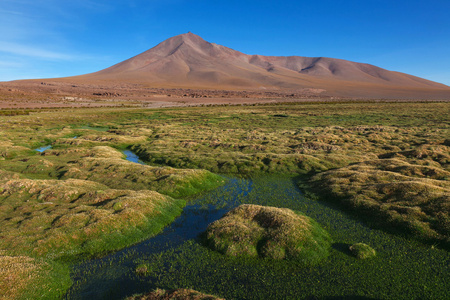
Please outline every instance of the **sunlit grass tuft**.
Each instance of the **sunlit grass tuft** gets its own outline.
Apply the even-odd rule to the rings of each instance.
[[[285,208],[266,207],[257,205],[244,204],[227,213],[223,218],[209,225],[204,237],[205,243],[209,247],[226,255],[233,256],[263,257],[273,259],[293,259],[308,262],[316,262],[327,256],[331,243],[331,239],[327,232],[311,219],[301,214]]]

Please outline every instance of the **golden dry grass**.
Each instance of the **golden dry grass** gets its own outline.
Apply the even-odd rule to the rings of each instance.
[[[23,290],[27,288],[34,279],[33,277],[37,276],[40,266],[33,258],[25,256],[12,256],[6,255],[4,250],[0,250],[0,299],[8,300],[13,299],[18,299],[23,291]]]
[[[87,179],[102,183],[112,188],[133,189],[135,190],[146,189],[156,190],[162,193],[171,195],[176,197],[201,191],[202,187],[195,187],[194,184],[203,184],[205,190],[209,184],[211,187],[219,185],[223,182],[221,178],[205,170],[180,170],[169,167],[156,167],[138,164],[127,161],[123,159],[123,154],[115,149],[105,146],[98,146],[91,149],[88,154],[77,160],[70,160],[65,166],[61,166],[59,171],[63,174],[61,178],[70,178]],[[49,156],[56,152],[58,151],[49,152]],[[56,155],[61,156],[58,152]],[[209,181],[213,181],[212,185]]]
[[[116,149],[108,146],[95,146],[91,148],[85,147],[75,147],[59,149],[48,149],[40,155],[26,156],[20,156],[4,163],[2,168],[27,175],[33,178],[41,178],[68,179],[73,178],[98,182],[106,185],[111,188],[120,189],[145,190],[154,190],[175,197],[182,197],[221,185],[224,181],[221,177],[204,170],[185,169],[181,170],[169,167],[158,167],[133,163],[124,159],[125,155]]]

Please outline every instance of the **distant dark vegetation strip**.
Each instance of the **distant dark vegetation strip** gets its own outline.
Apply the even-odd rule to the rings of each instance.
[[[15,109],[13,110],[0,110],[0,116],[11,116],[24,115],[28,115],[30,114],[30,110],[27,110]]]

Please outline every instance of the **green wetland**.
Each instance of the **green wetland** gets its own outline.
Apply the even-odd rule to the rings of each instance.
[[[450,109],[449,103],[359,103],[317,103],[148,109],[137,108],[36,110],[24,115],[0,115],[0,295],[6,299],[121,299],[159,289],[191,289],[229,299],[445,299],[449,294],[450,204]],[[257,257],[225,255],[207,248],[202,234],[211,223],[242,203],[289,209],[309,217],[328,233],[332,241],[327,256],[317,260],[287,258],[279,260]],[[233,236],[238,241],[247,236]]]
[[[335,297],[366,299],[445,299],[450,288],[448,280],[450,256],[446,250],[436,249],[373,229],[322,202],[305,197],[297,186],[295,178],[281,177],[265,177],[252,180],[230,180],[226,185],[200,197],[192,199],[182,215],[159,235],[142,243],[97,260],[85,262],[75,268],[74,277],[75,283],[65,299],[122,299],[134,293],[142,293],[160,287],[171,289],[185,287],[231,299],[331,299]],[[206,226],[230,209],[242,203],[250,203],[289,208],[301,211],[318,221],[332,236],[334,243],[329,257],[315,265],[293,261],[277,261],[266,259],[256,259],[230,258],[202,246],[197,236],[205,230]],[[352,256],[347,247],[359,241],[372,245],[377,251],[377,257],[366,260],[359,260]]]

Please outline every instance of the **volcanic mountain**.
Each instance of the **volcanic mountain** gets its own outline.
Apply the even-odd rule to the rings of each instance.
[[[450,87],[445,85],[403,73],[390,71],[372,65],[331,58],[290,56],[283,57],[248,55],[223,46],[211,43],[192,33],[186,33],[167,39],[150,50],[103,70],[93,73],[64,79],[76,82],[116,82],[137,83],[149,87],[212,89],[292,91],[313,90],[322,95],[348,97],[379,98],[393,98],[450,99]]]

